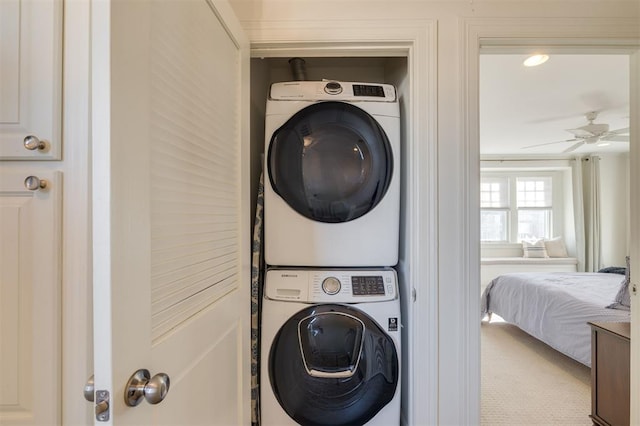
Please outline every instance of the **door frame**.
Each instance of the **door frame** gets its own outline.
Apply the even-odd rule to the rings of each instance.
[[[461,245],[468,248],[466,283],[470,302],[461,311],[468,333],[460,343],[467,346],[475,359],[469,370],[472,374],[466,378],[470,389],[480,389],[480,306],[477,302],[480,298],[480,274],[480,254],[479,193],[478,178],[480,171],[479,112],[479,58],[481,51],[487,51],[517,49],[521,53],[528,48],[542,48],[553,53],[625,53],[630,55],[631,64],[630,83],[630,112],[631,144],[630,159],[631,251],[632,263],[640,265],[640,249],[638,241],[640,234],[640,182],[640,150],[632,148],[640,139],[640,79],[638,75],[640,56],[640,36],[636,18],[566,18],[541,20],[537,18],[506,19],[496,18],[462,20],[461,86],[463,94],[460,115],[460,121],[466,124],[461,134],[464,147],[461,160],[465,171],[464,209],[467,213]],[[632,351],[631,378],[631,401],[638,401],[640,380],[640,363],[635,361],[640,353],[640,331],[632,327]],[[631,404],[631,424],[640,422],[640,404]],[[632,314],[632,323],[640,320],[640,309],[633,309]],[[468,406],[463,409],[479,411],[479,407]],[[639,299],[632,294],[634,301]],[[467,414],[472,417],[473,411]]]
[[[401,211],[401,233],[400,259],[397,267],[402,307],[403,344],[402,359],[402,424],[438,424],[438,359],[439,355],[438,290],[437,151],[437,36],[436,20],[418,19],[404,21],[350,20],[315,23],[295,21],[262,22],[248,23],[245,31],[251,43],[251,58],[307,57],[406,57],[408,78],[406,98],[401,95],[402,132]],[[420,371],[419,375],[406,373]]]
[[[40,162],[39,167],[55,168],[62,171],[64,185],[62,215],[63,220],[62,245],[62,338],[61,395],[74,395],[62,399],[62,425],[89,424],[93,421],[93,406],[82,398],[81,391],[93,372],[92,273],[90,206],[92,193],[90,178],[91,148],[90,95],[90,2],[66,1],[64,5],[63,38],[62,150],[62,160],[58,162]]]

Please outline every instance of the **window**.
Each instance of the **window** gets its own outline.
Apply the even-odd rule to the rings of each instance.
[[[553,234],[553,179],[550,174],[542,175],[525,175],[509,172],[510,173],[483,174],[480,185],[481,209],[481,241],[489,243],[518,243],[524,240],[550,238]]]
[[[547,238],[551,238],[552,208],[552,203],[551,192],[552,182],[550,177],[532,177],[530,178],[516,178],[517,210],[517,218],[518,222],[517,231],[517,242],[534,239]]]
[[[483,178],[481,182],[481,189],[480,193],[481,199],[481,240],[489,242],[504,242],[509,240],[508,232],[509,226],[509,203],[508,178]]]

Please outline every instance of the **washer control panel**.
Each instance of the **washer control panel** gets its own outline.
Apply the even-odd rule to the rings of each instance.
[[[393,268],[363,269],[288,269],[271,268],[266,271],[264,293],[266,298],[276,300],[306,302],[312,303],[323,302],[358,303],[394,300],[398,297],[397,274]]]
[[[355,295],[385,295],[385,288],[384,284],[383,277],[378,275],[372,276],[352,276],[352,293]]]

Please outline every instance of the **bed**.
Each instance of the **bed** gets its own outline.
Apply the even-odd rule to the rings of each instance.
[[[624,279],[623,275],[612,273],[548,272],[550,273],[512,273],[499,276],[491,281],[482,295],[481,307],[483,319],[493,313],[564,354],[588,366],[591,366],[591,336],[590,327],[587,323],[591,321],[630,322],[630,311],[607,308],[614,301]]]

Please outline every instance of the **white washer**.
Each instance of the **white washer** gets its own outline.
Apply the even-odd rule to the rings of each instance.
[[[400,183],[400,117],[395,88],[391,85],[332,81],[297,81],[273,84],[267,101],[265,128],[265,260],[268,265],[337,267],[394,266],[398,259]]]
[[[265,426],[307,424],[334,426],[359,424],[392,426],[400,424],[401,322],[396,272],[392,268],[369,269],[286,269],[274,268],[266,271],[262,312],[260,378],[261,424]]]

